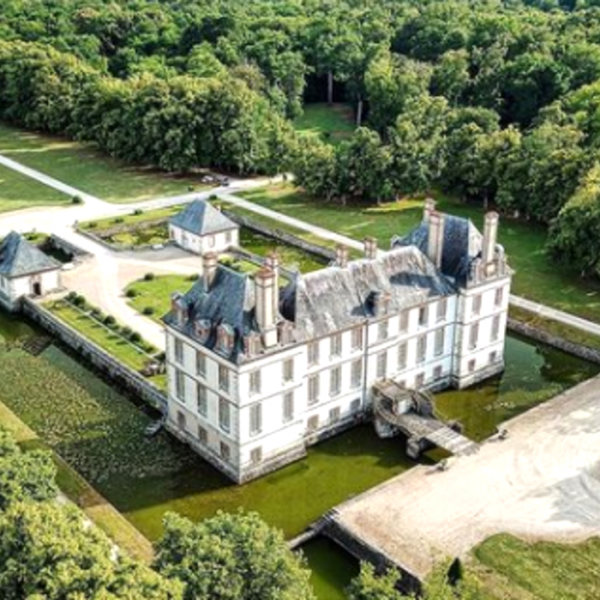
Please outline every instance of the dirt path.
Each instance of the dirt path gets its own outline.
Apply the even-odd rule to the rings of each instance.
[[[509,533],[523,538],[565,541],[577,541],[600,534],[600,377],[596,377],[507,423],[509,437],[506,441],[490,440],[474,455],[452,458],[448,471],[440,472],[431,467],[416,468],[358,497],[339,507],[338,522],[368,544],[379,549],[394,561],[419,577],[426,575],[437,562],[447,557],[463,556],[489,536],[499,533]]]

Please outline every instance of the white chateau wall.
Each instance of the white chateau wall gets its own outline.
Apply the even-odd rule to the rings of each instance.
[[[200,236],[193,234],[173,225],[169,225],[169,232],[170,238],[178,245],[184,249],[196,254],[202,255],[209,252],[222,252],[233,246],[239,245],[239,228],[233,228],[226,231]]]
[[[35,275],[31,275],[15,278],[8,278],[0,276],[0,293],[12,303],[16,302],[21,297],[34,294],[34,283],[40,283],[41,296],[60,287],[60,270],[56,270],[43,272]]]

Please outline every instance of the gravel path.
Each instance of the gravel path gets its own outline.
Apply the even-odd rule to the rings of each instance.
[[[581,384],[507,423],[509,437],[504,441],[488,440],[476,454],[451,458],[448,471],[440,472],[431,467],[418,467],[340,506],[337,520],[356,537],[379,549],[395,562],[419,577],[425,576],[437,562],[447,557],[462,556],[489,536],[499,533],[508,533],[527,539],[578,541],[600,534],[600,376]]]

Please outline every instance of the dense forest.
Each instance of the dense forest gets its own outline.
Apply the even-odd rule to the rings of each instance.
[[[600,157],[600,7],[593,1],[471,2],[450,0],[179,0],[3,0],[0,9],[0,117],[17,124],[92,141],[114,156],[176,172],[208,166],[242,174],[292,172],[298,184],[322,200],[375,202],[440,187],[473,201],[546,224],[550,230],[548,251],[558,260],[575,265],[585,275],[600,276]],[[342,101],[352,104],[358,128],[349,140],[336,146],[319,139],[298,138],[290,122],[312,101]]]

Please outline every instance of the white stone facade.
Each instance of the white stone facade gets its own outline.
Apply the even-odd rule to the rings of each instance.
[[[229,230],[201,235],[192,233],[171,223],[169,226],[169,238],[179,246],[184,249],[195,254],[203,255],[209,252],[221,253],[239,245],[239,231],[237,227],[234,227]]]

